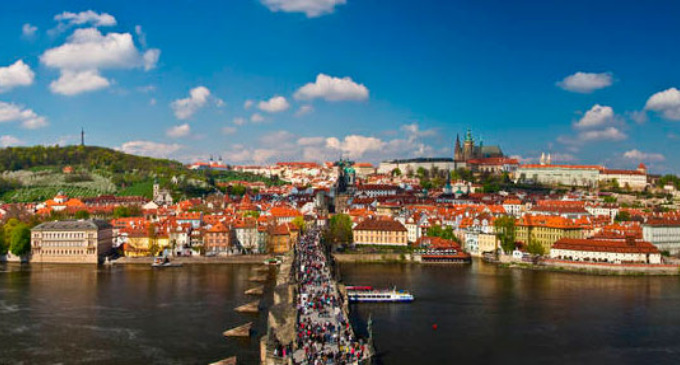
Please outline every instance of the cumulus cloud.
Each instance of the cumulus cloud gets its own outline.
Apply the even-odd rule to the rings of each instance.
[[[20,145],[24,144],[24,142],[17,138],[13,136],[9,135],[2,135],[4,136],[0,136],[0,146],[3,147],[7,147]]]
[[[21,60],[19,60],[14,63],[6,67],[0,67],[0,93],[8,91],[16,87],[23,86],[28,86],[33,83],[35,75],[31,68]]]
[[[636,149],[627,151],[623,155],[623,157],[632,160],[639,161],[660,162],[665,160],[665,156],[661,154],[657,153],[648,153],[640,151]]]
[[[35,129],[44,127],[48,125],[47,118],[39,115],[32,110],[15,104],[10,103],[0,102],[0,123],[9,122],[19,122],[23,128],[30,129]]]
[[[34,37],[38,29],[39,28],[28,23],[24,23],[22,27],[22,36],[26,38],[30,38]]]
[[[311,100],[319,98],[329,101],[359,101],[368,99],[369,95],[369,90],[362,84],[358,84],[348,77],[338,78],[319,73],[314,83],[309,83],[303,86],[295,92],[294,97],[298,100]]]
[[[602,130],[596,130],[581,132],[579,135],[579,139],[583,141],[594,141],[601,140],[620,141],[626,139],[627,135],[615,127],[609,127]]]
[[[302,137],[297,140],[297,144],[301,146],[317,146],[322,145],[325,143],[326,139],[323,137]]]
[[[251,115],[250,120],[251,122],[256,123],[260,123],[265,121],[265,119],[262,115],[258,113],[255,113]]]
[[[611,73],[599,73],[577,72],[576,73],[568,76],[561,81],[557,82],[557,86],[568,91],[580,93],[590,93],[596,90],[608,87],[612,85],[613,81]]]
[[[436,129],[421,130],[418,123],[409,124],[403,125],[399,129],[406,133],[409,138],[430,137],[436,135]]]
[[[222,133],[226,135],[228,135],[236,133],[237,129],[236,127],[227,126],[222,128]]]
[[[610,124],[615,121],[615,116],[614,112],[612,108],[608,106],[603,106],[596,103],[591,109],[587,111],[579,121],[574,124],[575,127],[579,129],[585,129],[589,128],[600,127]]]
[[[366,152],[379,150],[383,148],[385,144],[382,140],[374,137],[369,137],[358,135],[350,135],[341,140],[335,137],[330,137],[326,139],[326,148],[342,151],[348,158],[361,158]]]
[[[136,140],[124,143],[119,147],[117,149],[129,154],[161,158],[165,158],[183,148],[183,146],[179,144],[167,144],[141,140]]]
[[[680,121],[680,91],[674,87],[654,94],[646,101],[645,110],[650,110],[661,114],[663,118],[674,121]]]
[[[253,106],[254,102],[253,100],[246,100],[244,103],[244,109],[248,110],[249,109]]]
[[[239,126],[244,125],[246,123],[246,119],[242,117],[235,117],[232,122],[236,125]]]
[[[86,28],[82,29],[76,29],[63,45],[48,50],[40,56],[40,61],[47,67],[59,69],[61,73],[61,77],[50,85],[53,92],[68,95],[73,95],[110,86],[110,82],[100,75],[100,71],[107,69],[128,69],[141,68],[149,70],[155,67],[160,55],[160,49],[150,49],[141,53],[134,44],[131,34],[127,33],[109,33],[105,35],[95,28]],[[74,87],[73,80],[87,80],[91,86],[82,88]]]
[[[83,25],[88,24],[96,27],[105,26],[115,26],[117,23],[115,17],[107,13],[97,13],[91,10],[75,13],[66,11],[55,16],[53,20],[70,25]]]
[[[310,105],[301,105],[295,113],[296,118],[297,117],[301,117],[308,114],[312,113],[314,110],[314,108]]]
[[[174,138],[186,137],[187,136],[191,133],[191,129],[189,125],[190,124],[185,123],[185,124],[174,126],[170,128],[166,131],[166,135],[169,137]]]
[[[281,112],[287,110],[290,106],[290,105],[284,96],[275,96],[267,100],[258,102],[258,109],[270,113],[276,113]]]
[[[69,96],[80,94],[80,93],[93,91],[110,86],[110,82],[99,74],[96,70],[88,70],[79,72],[68,70],[64,70],[58,79],[50,83],[50,90],[54,93]]]
[[[309,18],[318,17],[327,14],[333,13],[337,5],[342,5],[346,4],[346,0],[260,0],[270,10],[274,12],[282,11],[283,12],[300,12],[305,14]]]
[[[176,100],[171,103],[171,107],[176,117],[181,120],[187,119],[191,117],[199,110],[204,107],[207,103],[211,94],[209,90],[203,86],[199,86],[190,90],[190,95],[186,98]]]
[[[147,47],[146,34],[143,30],[141,25],[136,25],[135,28],[135,35],[136,33],[138,39],[141,46],[145,48]]]

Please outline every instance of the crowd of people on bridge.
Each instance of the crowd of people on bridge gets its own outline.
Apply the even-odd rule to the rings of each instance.
[[[298,313],[297,332],[297,349],[294,353],[292,360],[294,364],[308,364],[312,365],[333,364],[356,364],[369,357],[367,344],[362,340],[356,338],[347,318],[341,308],[343,304],[336,285],[331,275],[319,242],[318,232],[312,231],[302,237],[296,249],[295,273],[297,277],[298,285],[297,308]]]

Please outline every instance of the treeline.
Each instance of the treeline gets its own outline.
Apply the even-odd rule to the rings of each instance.
[[[177,161],[132,155],[107,148],[91,146],[34,146],[30,147],[9,147],[0,149],[0,169],[13,171],[46,166],[78,166],[88,169],[98,169],[108,170],[113,173],[122,173],[134,170],[154,171],[162,175],[179,170],[184,170],[183,164]]]

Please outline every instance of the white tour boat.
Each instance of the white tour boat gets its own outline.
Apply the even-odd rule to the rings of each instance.
[[[369,286],[347,286],[347,293],[349,302],[410,302],[414,300],[414,296],[407,291],[392,289],[375,289]]]

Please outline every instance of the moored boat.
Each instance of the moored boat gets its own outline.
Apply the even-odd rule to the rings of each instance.
[[[153,263],[150,265],[154,268],[159,268],[176,267],[180,267],[183,265],[180,263],[174,263],[170,262],[168,258],[159,257],[154,259]]]

